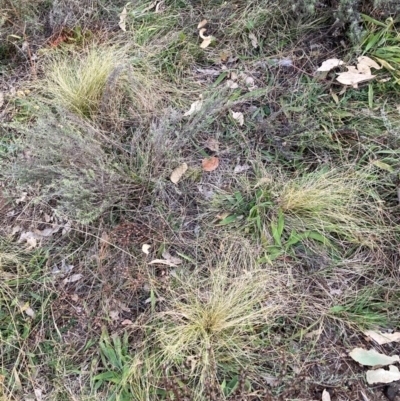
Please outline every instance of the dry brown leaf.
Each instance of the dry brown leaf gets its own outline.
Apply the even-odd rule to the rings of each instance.
[[[232,116],[234,120],[238,121],[239,125],[242,126],[243,126],[244,122],[244,117],[243,113],[239,112],[233,112],[232,110]]]
[[[219,160],[217,157],[213,156],[208,158],[203,159],[202,163],[202,167],[204,171],[210,172],[215,170],[218,166],[219,164]]]
[[[201,110],[203,104],[203,100],[201,95],[200,98],[200,99],[196,101],[191,104],[190,110],[184,113],[184,116],[189,116]]]
[[[396,366],[390,365],[388,370],[382,369],[382,368],[374,370],[370,370],[366,372],[366,377],[368,384],[386,383],[390,383],[395,381],[400,380],[400,374],[399,370]]]
[[[321,72],[325,71],[329,71],[339,66],[344,64],[345,63],[341,60],[336,58],[332,58],[332,59],[325,60],[320,67],[316,70]]]
[[[197,27],[197,29],[201,29],[202,28],[206,25],[208,21],[205,19],[204,19],[200,22],[199,23]]]
[[[149,250],[151,247],[151,245],[147,244],[143,244],[142,247],[142,251],[146,254],[148,255],[149,254]]]
[[[251,41],[253,47],[256,48],[258,47],[258,41],[256,37],[253,33],[250,33],[248,36]]]
[[[125,6],[122,11],[120,15],[119,13],[119,17],[120,19],[118,24],[121,30],[126,31],[126,23],[127,11],[126,6]]]
[[[175,184],[177,184],[187,170],[188,169],[188,165],[185,163],[183,163],[183,164],[174,169],[172,173],[171,172],[170,180]]]
[[[400,342],[400,332],[388,333],[379,333],[372,330],[369,330],[364,332],[364,334],[371,338],[373,340],[378,344],[380,345],[387,344],[393,342]]]

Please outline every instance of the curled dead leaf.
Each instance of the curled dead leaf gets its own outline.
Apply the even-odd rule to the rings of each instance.
[[[215,138],[209,137],[206,141],[204,145],[205,145],[205,147],[214,152],[218,152],[219,150],[219,143]]]
[[[170,180],[175,184],[177,184],[187,170],[188,169],[188,165],[185,163],[183,163],[183,164],[174,169],[172,173],[171,172]]]
[[[205,171],[209,172],[213,171],[217,168],[219,164],[219,160],[217,157],[213,156],[208,158],[203,159],[202,164],[202,169]]]
[[[120,15],[119,13],[119,17],[120,19],[118,24],[121,30],[126,31],[126,23],[127,11],[126,6],[125,6],[122,11]]]
[[[197,29],[201,29],[202,28],[206,25],[208,21],[205,19],[204,19],[200,22],[199,23],[197,27]]]
[[[379,64],[370,58],[366,56],[361,56],[356,60],[358,60],[357,69],[360,73],[368,74],[370,75],[371,74],[371,70],[370,68],[378,69],[378,70],[382,68]]]
[[[390,365],[388,370],[382,369],[382,368],[374,370],[370,370],[366,372],[366,377],[368,384],[389,383],[399,380],[400,380],[400,374],[399,370],[396,366]]]
[[[374,75],[364,74],[357,72],[353,70],[349,70],[349,71],[341,73],[338,74],[337,78],[336,78],[338,82],[343,83],[341,84],[352,86],[353,88],[357,88],[359,83],[366,82],[375,78],[376,76]]]
[[[202,28],[201,30],[200,28],[199,34],[200,38],[204,40],[203,41],[200,45],[200,47],[204,49],[210,45],[212,41],[212,36],[205,36],[204,33],[206,30],[206,28]]]
[[[149,250],[151,247],[151,245],[147,244],[143,244],[142,247],[142,251],[146,254],[148,255],[149,254]]]

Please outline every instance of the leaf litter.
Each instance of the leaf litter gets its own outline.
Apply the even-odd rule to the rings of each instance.
[[[183,164],[174,169],[172,173],[171,172],[170,180],[175,184],[177,184],[180,180],[186,171],[187,171],[188,167],[187,163],[183,163]]]
[[[219,165],[219,161],[218,157],[214,156],[210,157],[203,159],[202,164],[202,169],[207,172],[210,172],[216,170]]]

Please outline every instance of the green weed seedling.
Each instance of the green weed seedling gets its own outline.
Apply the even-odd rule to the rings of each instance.
[[[293,246],[306,239],[313,239],[325,245],[330,245],[330,243],[326,237],[315,231],[308,230],[300,234],[293,228],[288,238],[285,241],[284,230],[285,226],[284,215],[279,209],[277,221],[271,221],[270,225],[271,229],[271,233],[274,241],[274,245],[269,245],[265,247],[266,254],[259,262],[271,262],[283,255],[289,253]]]
[[[93,377],[94,390],[98,390],[105,383],[111,384],[112,393],[106,401],[127,401],[132,399],[128,384],[128,380],[131,363],[131,359],[128,353],[128,335],[126,332],[122,339],[119,336],[115,335],[110,336],[106,329],[104,327],[99,344],[100,348],[100,355],[104,370],[103,372]]]

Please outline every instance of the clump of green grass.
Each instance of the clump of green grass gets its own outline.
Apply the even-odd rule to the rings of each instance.
[[[385,217],[383,209],[383,203],[374,187],[377,183],[377,178],[372,171],[363,170],[357,171],[351,168],[334,168],[330,170],[322,169],[287,180],[282,180],[277,199],[277,204],[285,216],[288,226],[300,232],[306,230],[314,230],[328,236],[335,234],[349,242],[373,247],[383,242],[389,229],[385,226]]]
[[[126,62],[126,54],[124,49],[108,46],[92,45],[85,54],[79,54],[75,52],[73,54],[63,53],[56,55],[49,61],[45,67],[45,90],[57,104],[66,108],[83,117],[93,117],[97,115],[99,111],[103,95],[106,89],[107,83],[113,73],[117,74],[121,65]]]
[[[221,385],[224,379],[228,380],[242,370],[247,369],[256,381],[262,369],[262,356],[258,352],[262,344],[259,331],[270,324],[278,310],[283,306],[278,289],[279,282],[272,271],[257,269],[254,261],[250,255],[243,259],[243,248],[236,252],[228,251],[228,255],[236,254],[236,266],[229,255],[226,262],[211,268],[209,273],[205,275],[200,270],[186,274],[177,272],[171,280],[169,287],[162,294],[162,311],[155,313],[149,324],[149,330],[153,331],[146,341],[141,359],[145,358],[150,365],[149,377],[157,376],[156,372],[166,368],[173,375],[183,371],[188,366],[186,384],[193,394],[194,399],[204,399],[212,387],[220,396],[224,395]],[[132,368],[132,377],[138,379],[137,368],[143,368],[143,364]]]

